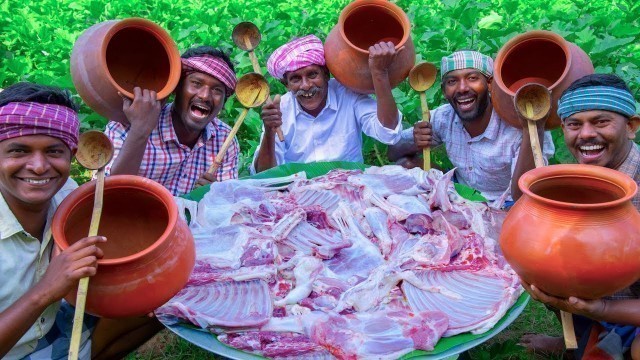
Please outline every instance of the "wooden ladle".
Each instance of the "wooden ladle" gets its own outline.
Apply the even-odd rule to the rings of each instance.
[[[409,74],[409,83],[412,88],[420,94],[421,107],[422,111],[422,121],[430,122],[430,114],[426,97],[426,92],[435,82],[437,74],[437,69],[432,63],[426,62],[417,65],[412,68]],[[430,148],[428,147],[423,150],[424,170],[427,171],[431,168],[430,163]]]
[[[548,88],[543,85],[536,83],[528,83],[520,88],[516,93],[514,97],[514,106],[519,117],[526,120],[535,164],[536,168],[545,166],[544,160],[536,126],[536,122],[545,119],[549,116],[551,108],[551,93]],[[565,347],[568,349],[577,349],[577,340],[575,334],[573,320],[571,314],[561,310],[561,318],[563,329],[563,334],[565,341]]]
[[[239,128],[243,122],[250,108],[256,107],[262,105],[269,97],[270,92],[268,82],[261,74],[255,73],[249,73],[242,76],[238,81],[236,87],[236,96],[244,108],[238,117],[232,129],[215,158],[214,162],[209,169],[207,173],[214,174],[221,165],[224,157]]]
[[[261,34],[256,25],[251,22],[242,22],[235,26],[232,32],[232,41],[241,49],[248,52],[253,67],[253,71],[258,74],[262,74],[262,70],[259,64],[256,56],[254,50],[259,44],[261,41]],[[276,130],[277,135],[280,142],[284,142],[284,136],[280,126]]]
[[[99,131],[87,131],[80,136],[76,156],[77,161],[84,167],[91,170],[97,170],[97,175],[93,209],[90,224],[88,236],[96,236],[98,231],[103,203],[104,181],[105,176],[104,172],[104,168],[112,159],[114,152],[113,146],[109,138],[103,133]],[[78,359],[78,355],[85,307],[89,281],[88,277],[80,279],[77,292],[72,332],[69,351],[69,359],[74,360]]]

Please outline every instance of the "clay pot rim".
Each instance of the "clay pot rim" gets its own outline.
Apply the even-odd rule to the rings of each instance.
[[[556,44],[561,47],[565,54],[567,62],[562,74],[555,83],[548,87],[551,92],[567,75],[571,68],[572,57],[568,42],[561,36],[553,32],[545,30],[533,30],[515,36],[505,43],[501,48],[496,57],[494,64],[494,72],[493,77],[497,85],[505,91],[505,93],[512,97],[515,96],[515,92],[505,85],[502,79],[500,72],[495,71],[495,66],[504,63],[504,59],[514,50],[516,44],[521,45],[529,41],[536,40],[550,40],[549,38],[553,39]]]
[[[399,43],[395,47],[396,50],[400,49],[406,42],[409,39],[411,30],[409,19],[405,12],[397,5],[386,0],[368,0],[366,1],[353,1],[344,8],[340,14],[338,23],[343,25],[348,16],[359,8],[365,6],[374,6],[390,10],[391,15],[399,21],[403,28],[404,33],[402,38]],[[350,47],[359,52],[368,55],[370,51],[359,48],[349,41],[344,32],[344,26],[339,26],[340,35]]]
[[[154,251],[165,243],[178,220],[178,208],[170,192],[160,184],[152,180],[142,177],[134,175],[113,175],[105,178],[105,190],[116,188],[127,188],[139,190],[151,195],[164,204],[168,213],[167,226],[161,235],[155,242],[145,249],[136,253],[123,257],[112,259],[101,259],[97,261],[99,266],[124,264],[133,262],[143,258]],[[58,207],[54,215],[51,228],[55,244],[62,250],[66,249],[70,246],[66,239],[62,240],[64,233],[63,229],[66,224],[63,223],[62,214],[68,208],[70,213],[80,201],[93,196],[96,182],[92,181],[80,186],[67,196]]]
[[[630,201],[637,193],[638,187],[634,180],[626,175],[618,171],[600,166],[581,164],[558,164],[537,168],[529,171],[522,175],[518,181],[518,185],[523,194],[527,195],[534,200],[544,204],[559,208],[565,208],[579,210],[591,210],[615,207]],[[591,178],[606,182],[618,187],[626,193],[624,196],[619,199],[607,202],[588,204],[578,204],[548,199],[534,193],[529,189],[533,184],[544,179],[557,178],[568,178],[566,177],[581,178]]]
[[[162,89],[156,94],[159,100],[164,99],[172,93],[180,80],[182,69],[179,52],[175,43],[168,32],[152,21],[143,18],[135,17],[118,20],[108,31],[105,35],[101,47],[101,55],[99,60],[103,69],[108,69],[106,62],[106,57],[107,47],[114,35],[121,30],[128,28],[134,28],[143,29],[151,33],[164,48],[168,55],[170,72],[168,77],[168,81]],[[134,99],[134,94],[124,89],[116,82],[108,71],[106,72],[109,82],[123,95],[131,99]],[[179,76],[174,76],[177,71]]]

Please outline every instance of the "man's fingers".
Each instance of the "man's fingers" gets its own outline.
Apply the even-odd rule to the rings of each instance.
[[[143,96],[142,89],[139,87],[134,87],[134,100],[139,98]]]
[[[102,243],[107,241],[106,237],[100,236],[93,236],[91,237],[87,237],[80,240],[70,246],[66,251],[76,251],[82,248],[94,245],[98,243]]]
[[[280,106],[281,96],[280,94],[276,94],[273,100],[273,103],[275,107],[279,110]]]

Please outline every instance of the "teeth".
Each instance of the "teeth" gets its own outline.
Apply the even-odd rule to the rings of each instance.
[[[459,99],[458,102],[462,104],[470,103],[474,101],[474,99],[472,98],[470,99]]]
[[[49,179],[44,179],[40,180],[32,179],[24,179],[24,181],[25,181],[32,184],[40,185],[48,183],[51,180]]]
[[[580,150],[587,151],[599,150],[604,148],[604,146],[602,145],[591,145],[587,146],[580,146]]]

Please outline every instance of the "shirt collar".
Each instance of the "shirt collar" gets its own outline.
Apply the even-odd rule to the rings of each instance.
[[[487,127],[483,133],[471,139],[478,140],[485,138],[491,140],[495,140],[499,136],[500,132],[500,126],[501,120],[493,108],[492,111],[489,123]],[[454,117],[454,121],[459,125],[467,136],[470,136],[466,129],[464,127],[464,123],[460,118],[455,111],[452,105],[451,107],[451,111]]]
[[[327,89],[328,87],[327,96],[327,100],[325,105],[318,115],[318,116],[328,108],[337,112],[338,108],[335,91],[333,86],[331,86],[331,82],[336,80],[330,79],[327,83]],[[290,92],[295,105],[295,113],[296,117],[302,113],[310,116],[307,112],[302,109],[294,94]]]
[[[5,239],[16,234],[24,231],[24,229],[10,209],[1,193],[0,195],[0,240]]]
[[[173,142],[180,144],[172,122],[172,113],[173,103],[165,105],[161,113],[158,126],[160,131],[161,138],[164,143]],[[205,142],[211,138],[214,132],[218,130],[220,120],[216,116],[205,128],[195,147],[203,146]]]

